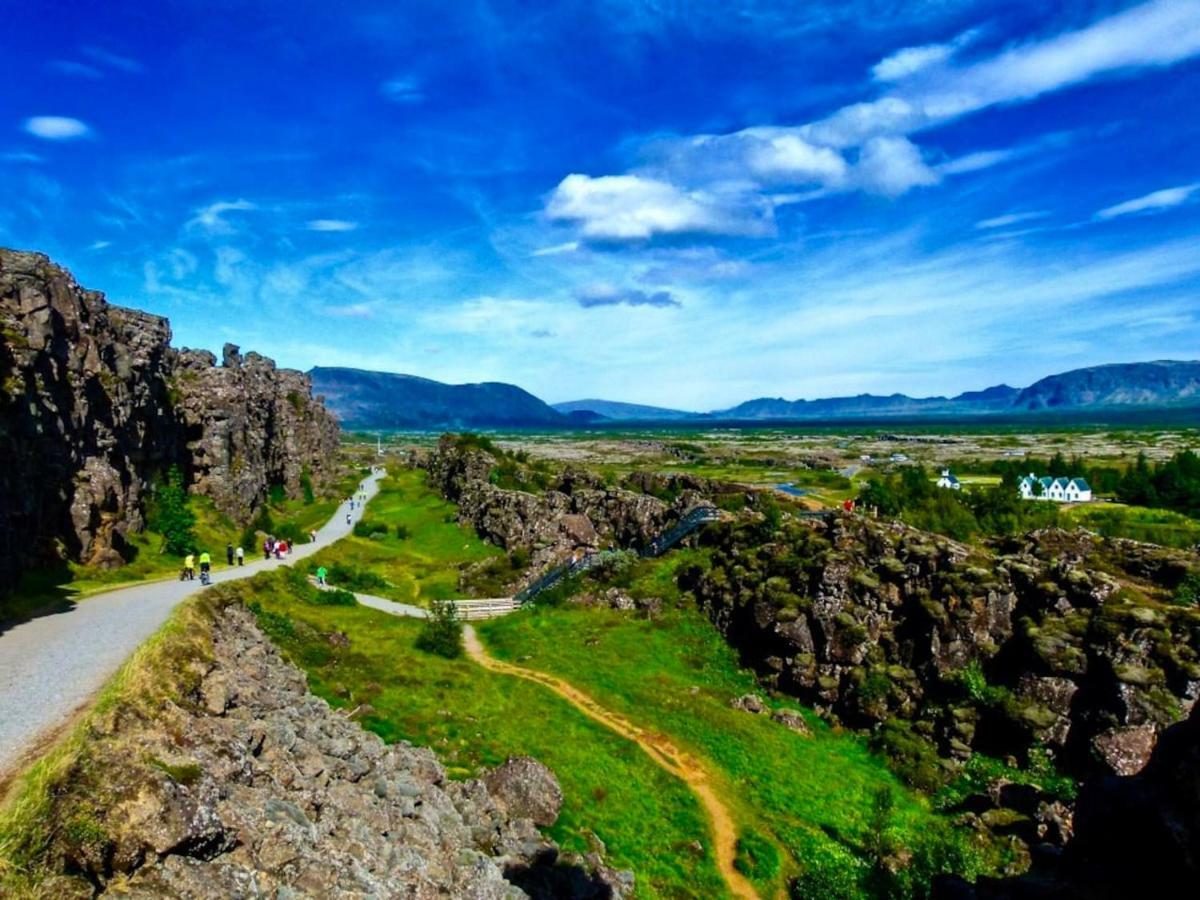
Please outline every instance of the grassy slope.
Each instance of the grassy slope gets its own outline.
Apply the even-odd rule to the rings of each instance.
[[[178,607],[158,632],[145,642],[102,689],[94,705],[64,739],[18,778],[0,807],[0,897],[47,898],[62,896],[50,873],[46,872],[44,854],[57,827],[79,827],[70,802],[63,799],[72,790],[74,774],[87,768],[89,745],[98,731],[105,733],[105,720],[118,708],[136,708],[151,716],[165,698],[178,692],[212,655],[207,625],[212,610],[207,593]]]
[[[283,575],[258,575],[241,587],[248,602],[258,602],[262,620],[282,649],[309,674],[310,690],[342,708],[371,707],[359,720],[388,741],[405,740],[433,747],[453,775],[464,777],[515,754],[529,754],[548,764],[558,775],[566,795],[563,814],[551,833],[567,850],[588,850],[587,829],[604,842],[610,864],[636,871],[642,897],[723,896],[722,887],[710,854],[691,850],[690,844],[707,836],[702,809],[684,786],[656,767],[637,747],[595,724],[548,691],[524,681],[488,673],[466,659],[450,661],[415,650],[420,622],[392,617],[364,608],[316,606],[304,601],[306,588]],[[326,635],[336,630],[349,637],[349,648],[332,646]]]
[[[377,574],[388,583],[367,592],[412,604],[428,605],[428,601],[458,597],[458,566],[504,555],[500,550],[480,540],[472,530],[460,528],[456,523],[456,508],[427,488],[424,471],[402,468],[394,471],[380,484],[380,491],[368,507],[366,519],[387,524],[392,531],[386,539],[378,540],[351,536],[320,552],[313,559],[310,567],[340,565]],[[394,529],[398,524],[408,530],[409,537],[402,539],[395,536]]]
[[[1200,522],[1173,511],[1112,503],[1100,503],[1071,506],[1064,511],[1070,522],[1109,537],[1120,537],[1160,544],[1164,546],[1186,549],[1200,544]]]
[[[729,700],[756,689],[753,676],[738,667],[736,655],[698,612],[677,608],[652,621],[609,610],[562,608],[529,611],[489,622],[478,629],[496,656],[560,675],[611,708],[670,735],[711,766],[743,826],[769,836],[788,852],[792,873],[808,865],[856,866],[845,847],[860,849],[866,836],[872,799],[881,788],[891,789],[897,802],[891,833],[900,844],[911,846],[940,821],[923,800],[903,787],[854,735],[836,734],[813,715],[806,716],[814,735],[800,736],[765,717],[734,710]]]

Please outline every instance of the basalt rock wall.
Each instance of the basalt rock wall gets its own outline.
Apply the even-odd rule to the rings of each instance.
[[[280,484],[293,496],[300,490],[300,475],[307,469],[317,484],[325,475],[337,446],[337,425],[319,401],[313,401],[307,375],[276,368],[271,361],[250,353],[243,361],[235,348],[228,348],[224,367],[216,367],[212,354],[172,349],[170,325],[164,318],[109,304],[101,293],[81,288],[68,273],[43,255],[0,249],[0,595],[32,564],[64,559],[109,566],[120,565],[127,535],[143,527],[147,494],[170,466],[179,465],[194,492],[210,495],[221,510],[241,519],[266,496],[271,484]]]
[[[691,590],[718,627],[770,683],[857,727],[875,728],[903,721],[948,757],[965,758],[975,751],[1019,758],[1043,746],[1068,770],[1081,774],[1134,774],[1146,764],[1160,732],[1189,713],[1200,695],[1200,609],[1172,601],[1172,590],[1199,565],[1194,554],[1076,532],[1049,530],[1003,541],[990,548],[971,548],[902,525],[846,514],[823,521],[711,526],[702,539],[713,547],[710,565],[681,572],[681,586]]]
[[[614,486],[589,473],[570,470],[558,476],[540,493],[503,488],[491,483],[499,461],[493,453],[465,446],[449,434],[419,463],[426,468],[437,491],[458,505],[460,522],[472,524],[482,537],[507,550],[521,548],[533,551],[534,562],[540,564],[578,548],[590,549],[611,544],[636,550],[648,544],[681,514],[705,498],[705,485],[698,478],[654,485],[668,500],[646,493],[646,485],[631,482],[628,487]]]

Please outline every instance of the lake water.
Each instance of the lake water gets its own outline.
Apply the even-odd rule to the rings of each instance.
[[[776,489],[793,496],[805,496],[808,492],[806,489],[800,488],[791,483],[779,483],[772,486]]]

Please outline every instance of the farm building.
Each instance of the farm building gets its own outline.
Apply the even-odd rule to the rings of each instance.
[[[1018,487],[1021,499],[1031,500],[1044,500],[1067,503],[1072,502],[1088,502],[1093,499],[1092,490],[1086,480],[1080,477],[1073,478],[1050,476],[1039,477],[1031,473],[1020,480]]]
[[[937,487],[946,489],[957,490],[961,490],[961,482],[951,473],[949,469],[943,469],[936,483]]]

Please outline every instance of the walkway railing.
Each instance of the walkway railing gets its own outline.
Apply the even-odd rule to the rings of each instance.
[[[579,558],[570,560],[548,570],[516,594],[513,599],[517,605],[522,605],[569,577],[599,566],[621,555],[619,551],[599,551],[586,554]],[[690,534],[705,524],[720,519],[720,513],[715,506],[696,506],[676,523],[652,540],[650,544],[640,550],[638,555],[644,558],[654,558],[660,556]]]

